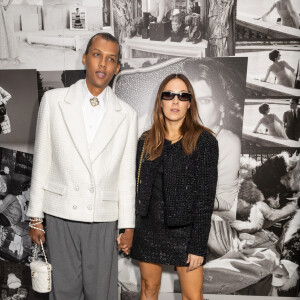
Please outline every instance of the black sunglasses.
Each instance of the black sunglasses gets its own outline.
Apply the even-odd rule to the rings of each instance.
[[[165,91],[161,93],[161,99],[166,100],[173,100],[176,95],[180,101],[191,101],[192,99],[192,95],[190,93],[184,92],[178,93],[174,93],[169,91]]]

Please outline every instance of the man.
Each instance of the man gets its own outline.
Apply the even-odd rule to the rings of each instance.
[[[285,112],[284,111],[283,119],[285,130],[287,135],[289,139],[297,141],[299,141],[300,137],[300,108],[298,108],[299,101],[300,100],[295,98],[290,100],[290,107],[291,109]]]
[[[86,79],[77,82],[69,88],[57,89],[46,92],[41,103],[38,120],[35,145],[30,202],[27,215],[31,217],[30,229],[29,233],[34,242],[38,244],[45,239],[43,231],[42,218],[46,215],[48,250],[53,270],[53,286],[49,300],[105,300],[117,300],[117,269],[116,224],[125,231],[119,238],[121,248],[128,253],[132,244],[133,230],[135,223],[135,163],[137,136],[137,116],[134,110],[116,96],[108,85],[114,75],[119,72],[120,66],[118,61],[120,49],[117,40],[109,33],[97,33],[89,42],[82,60],[86,68]]]

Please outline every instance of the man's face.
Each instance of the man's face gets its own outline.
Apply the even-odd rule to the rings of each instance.
[[[291,109],[296,109],[297,108],[297,104],[296,101],[292,100],[291,99],[290,105]]]
[[[99,36],[96,36],[93,40],[91,45],[88,51],[88,55],[84,54],[82,60],[83,63],[86,67],[86,77],[87,85],[90,91],[96,95],[102,92],[107,86],[111,80],[113,76],[119,72],[120,66],[118,62],[118,57],[119,49],[118,45],[114,42],[106,40]]]

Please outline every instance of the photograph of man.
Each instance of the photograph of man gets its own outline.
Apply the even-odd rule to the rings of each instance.
[[[284,112],[283,119],[285,130],[287,135],[289,139],[297,141],[300,139],[300,108],[298,107],[299,101],[299,99],[291,99],[290,104],[290,110]]]
[[[86,78],[78,81],[69,87],[47,91],[43,97],[38,115],[29,207],[27,215],[31,217],[30,227],[30,236],[36,244],[45,241],[43,222],[43,218],[46,217],[47,240],[53,276],[53,283],[50,300],[117,299],[117,228],[126,230],[118,238],[119,248],[128,253],[131,249],[135,219],[135,165],[137,142],[137,114],[132,108],[117,97],[108,85],[114,75],[118,74],[120,67],[119,58],[120,50],[118,42],[113,36],[107,33],[98,33],[91,38],[81,60],[86,69]]]

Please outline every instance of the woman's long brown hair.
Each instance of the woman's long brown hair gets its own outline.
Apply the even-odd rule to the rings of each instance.
[[[177,78],[182,80],[186,84],[188,91],[192,96],[191,104],[189,109],[188,109],[183,122],[180,128],[180,134],[183,136],[181,141],[183,150],[186,155],[191,155],[196,148],[197,141],[203,129],[212,133],[212,131],[199,123],[199,119],[201,123],[202,122],[199,116],[194,92],[193,88],[190,82],[186,76],[182,74],[171,74],[164,79],[161,84],[158,90],[155,102],[153,113],[153,124],[150,130],[144,134],[145,144],[145,154],[147,159],[153,160],[161,156],[163,150],[165,137],[167,132],[165,117],[162,110],[161,103],[161,94],[164,90],[167,83],[173,79]]]

